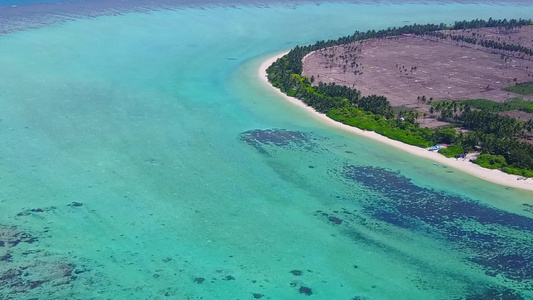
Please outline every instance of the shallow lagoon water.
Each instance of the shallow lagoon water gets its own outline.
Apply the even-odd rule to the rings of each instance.
[[[364,30],[427,22],[439,23],[472,18],[530,18],[533,4],[502,5],[437,3],[425,4],[314,4],[188,8],[77,19],[0,36],[0,136],[5,143],[0,148],[0,241],[0,296],[7,299],[259,299],[296,299],[309,296],[318,299],[487,299],[499,293],[516,299],[532,297],[533,193],[506,189],[461,173],[434,166],[432,162],[389,149],[380,144],[328,128],[280,98],[256,78],[259,63],[275,53],[294,46]]]

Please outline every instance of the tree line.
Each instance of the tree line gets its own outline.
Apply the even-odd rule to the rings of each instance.
[[[479,101],[441,101],[434,106],[439,114],[438,119],[454,123],[459,127],[469,131],[465,133],[458,133],[450,144],[455,147],[456,152],[450,152],[449,156],[480,149],[485,159],[498,157],[497,162],[507,171],[515,174],[533,176],[533,144],[520,141],[533,134],[533,120],[521,121],[511,117],[498,114],[499,111],[507,110],[521,106],[520,103],[532,103],[522,100],[510,100],[510,104],[498,102],[496,106],[484,105],[489,100]]]
[[[471,37],[460,35],[455,35],[445,34],[441,32],[434,32],[425,34],[428,35],[433,36],[440,39],[450,39],[454,41],[462,41],[466,43],[477,45],[487,48],[512,52],[516,52],[523,53],[527,55],[533,55],[533,50],[524,46],[491,40],[479,39]]]

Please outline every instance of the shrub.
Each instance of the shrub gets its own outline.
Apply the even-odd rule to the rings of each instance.
[[[439,150],[438,152],[445,156],[449,158],[452,157],[465,153],[463,147],[460,145],[452,145],[448,147],[440,149]]]
[[[485,168],[492,169],[497,169],[503,167],[507,165],[505,158],[501,155],[482,154],[473,162]]]
[[[517,175],[525,177],[533,177],[533,170],[523,169],[518,168],[509,166],[502,169],[505,173]]]

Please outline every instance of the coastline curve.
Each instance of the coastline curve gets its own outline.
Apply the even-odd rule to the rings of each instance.
[[[279,58],[289,53],[284,51],[283,53],[275,55],[262,62],[258,69],[257,75],[261,81],[288,102],[302,109],[318,121],[327,126],[355,135],[371,139],[419,157],[427,159],[437,163],[444,164],[451,168],[458,170],[476,177],[499,185],[531,191],[533,191],[533,179],[521,180],[517,180],[522,176],[513,175],[505,173],[499,170],[490,170],[468,161],[460,161],[453,158],[448,158],[438,153],[431,152],[425,149],[403,143],[389,138],[372,131],[367,131],[338,122],[317,111],[296,98],[288,96],[275,87],[271,85],[267,78],[267,68]]]

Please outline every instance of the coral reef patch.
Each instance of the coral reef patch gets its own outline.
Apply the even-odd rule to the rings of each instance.
[[[307,151],[311,151],[317,147],[315,139],[311,134],[297,131],[293,131],[281,129],[269,129],[263,130],[257,129],[244,132],[240,134],[240,140],[245,142],[256,149],[262,154],[269,155],[271,150],[276,147],[295,149],[302,149]]]
[[[484,269],[486,274],[493,277],[499,274],[512,281],[517,286],[528,286],[533,280],[533,219],[498,209],[467,198],[417,186],[409,179],[396,172],[377,167],[357,166],[350,165],[345,167],[343,174],[345,179],[361,185],[381,195],[378,199],[369,199],[363,200],[363,211],[376,219],[389,224],[410,230],[424,232],[453,245],[457,250],[466,252],[469,261]],[[328,215],[329,220],[333,217]]]

